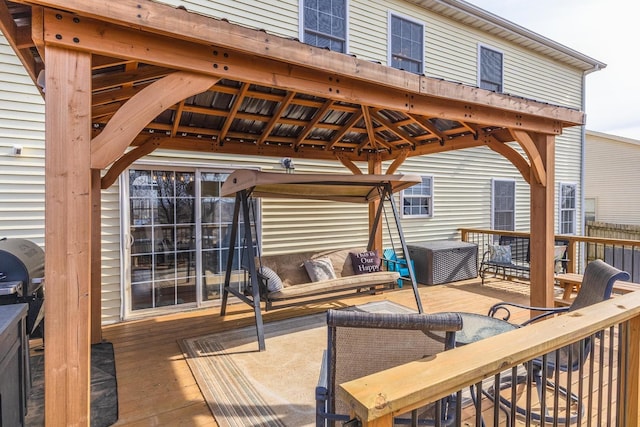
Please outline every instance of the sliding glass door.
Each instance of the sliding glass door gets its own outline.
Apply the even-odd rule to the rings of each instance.
[[[228,174],[196,170],[184,171],[165,169],[131,169],[128,175],[128,204],[129,244],[125,247],[129,273],[126,285],[129,312],[190,304],[197,306],[203,303],[220,299],[229,251],[231,226],[235,199],[220,197],[220,188]],[[245,276],[242,264],[247,258],[244,248],[243,230],[240,228],[236,241],[232,280],[235,286],[243,286]]]

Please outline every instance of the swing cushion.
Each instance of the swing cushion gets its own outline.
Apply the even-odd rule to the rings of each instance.
[[[369,273],[376,272],[380,271],[380,258],[377,251],[367,251],[358,253],[350,252],[349,254],[351,259],[353,270],[356,275]]]
[[[323,257],[319,258],[311,259],[304,261],[304,265],[307,272],[312,282],[317,282],[326,280],[335,279],[336,275],[331,261],[328,257]]]
[[[267,267],[260,267],[259,273],[267,279],[267,288],[269,292],[275,292],[279,291],[283,288],[283,284],[281,279],[276,272],[271,269]]]

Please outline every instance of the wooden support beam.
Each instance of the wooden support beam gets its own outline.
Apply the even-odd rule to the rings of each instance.
[[[525,131],[509,128],[510,132],[517,143],[521,146],[528,156],[531,169],[533,173],[532,178],[539,184],[544,184],[546,180],[546,171],[538,148],[530,135]]]
[[[152,138],[148,137],[145,142],[126,153],[117,160],[114,163],[101,180],[101,189],[108,189],[117,179],[120,174],[129,166],[134,162],[144,156],[149,154],[159,147],[158,138]]]
[[[94,138],[91,144],[91,167],[95,169],[103,169],[120,157],[135,138],[147,124],[170,106],[188,97],[205,91],[215,84],[218,80],[209,76],[185,72],[175,72],[155,82],[136,94],[116,112],[102,132]]]
[[[91,325],[90,329],[91,337],[91,344],[101,343],[102,339],[101,318],[102,312],[101,300],[102,294],[102,282],[101,267],[102,260],[101,217],[101,171],[95,169],[91,171],[91,272]]]
[[[338,154],[337,159],[354,174],[358,175],[362,174],[362,172],[360,168],[356,165],[351,160],[344,156]]]
[[[552,307],[554,296],[554,207],[555,149],[554,136],[539,134],[534,134],[530,137],[539,155],[539,159],[546,172],[544,182],[538,183],[532,170],[530,181],[531,195],[530,206],[530,260],[531,306]]]
[[[382,161],[378,155],[369,155],[368,170],[368,174],[382,174]],[[381,255],[383,248],[382,229],[382,222],[381,220],[375,231],[373,247],[372,249],[377,249]],[[370,231],[375,219],[378,207],[381,202],[380,200],[376,200],[376,201],[369,203],[369,225]]]
[[[509,160],[518,170],[526,182],[530,184],[531,174],[531,169],[529,163],[524,159],[520,153],[508,145],[493,138],[487,138],[487,146],[491,149]]]
[[[406,159],[407,158],[409,153],[409,149],[405,149],[396,157],[392,163],[388,168],[386,172],[386,174],[394,174]]]
[[[47,280],[47,303],[44,308],[47,325],[45,332],[45,426],[88,426],[90,417],[90,342],[91,272],[92,178],[90,164],[91,123],[89,114],[91,103],[91,54],[46,46],[47,58],[45,118],[45,145],[47,154],[45,158],[46,189],[45,196],[45,239],[46,251],[45,276]]]
[[[225,23],[212,41],[204,33],[210,34],[221,21],[205,19],[207,26],[200,40],[184,38],[183,29],[177,28],[172,37],[141,31],[139,27],[129,28],[83,18],[74,23],[75,16],[58,10],[45,12],[45,41],[52,44],[86,50],[96,54],[111,56],[251,83],[309,94],[316,96],[420,115],[429,115],[460,122],[490,123],[497,127],[513,127],[542,133],[557,134],[562,132],[563,123],[583,124],[583,113],[524,99],[515,100],[506,95],[416,75],[377,64],[371,64],[346,56],[304,45],[254,31],[251,36],[271,40],[267,43],[246,37],[229,47],[227,42],[239,28]],[[264,45],[263,55],[249,54],[243,50],[253,42]],[[170,15],[163,17],[164,24],[182,13],[169,7]],[[288,57],[282,58],[277,46],[287,44]],[[141,16],[136,4],[134,16]],[[322,64],[316,63],[322,57]]]

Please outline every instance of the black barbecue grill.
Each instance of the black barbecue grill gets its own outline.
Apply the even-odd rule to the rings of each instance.
[[[26,239],[12,238],[2,238],[0,242],[0,305],[23,303],[28,303],[27,324],[27,333],[31,335],[36,331],[42,334],[44,310],[44,251],[36,244]]]

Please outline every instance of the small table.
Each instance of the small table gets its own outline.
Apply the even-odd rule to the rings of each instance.
[[[409,314],[414,314],[419,313],[415,310],[410,308],[386,299],[381,301],[376,301],[354,306],[345,308],[345,309],[349,310],[360,311],[371,313],[386,313]]]
[[[462,319],[462,330],[456,332],[456,345],[466,345],[475,342],[506,332],[520,328],[518,326],[498,318],[474,313],[458,312]]]
[[[462,319],[462,329],[456,332],[455,338],[456,344],[461,346],[466,345],[519,328],[518,326],[501,319],[482,314],[462,312],[456,312]],[[472,401],[478,411],[478,401],[475,389],[475,385],[471,384],[469,388]],[[481,414],[481,425],[484,427],[485,423]]]

